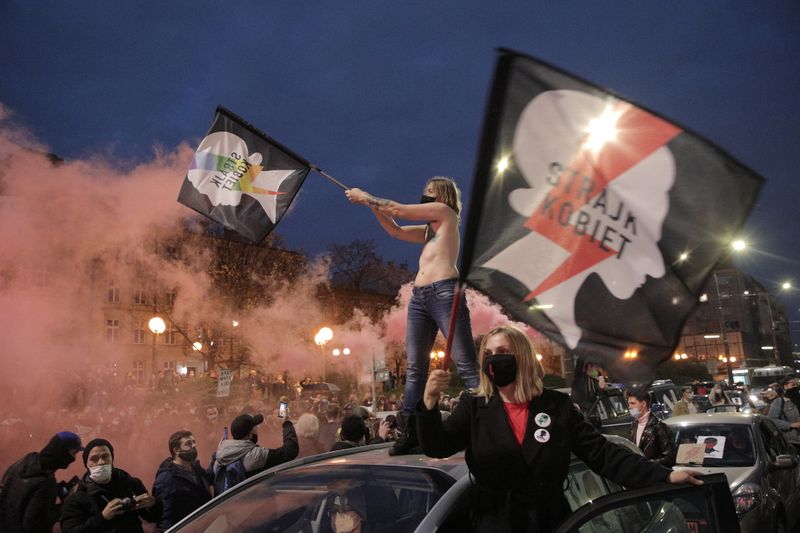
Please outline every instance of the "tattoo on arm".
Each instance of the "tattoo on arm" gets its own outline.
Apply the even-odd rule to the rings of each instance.
[[[391,201],[386,199],[376,197],[370,194],[366,194],[366,200],[367,204],[373,207],[378,208],[384,208],[388,206]]]

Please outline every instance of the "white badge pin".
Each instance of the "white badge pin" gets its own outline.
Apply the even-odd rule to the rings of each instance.
[[[549,441],[550,437],[550,435],[548,431],[544,429],[537,429],[534,434],[535,439],[540,443],[545,443]]]
[[[541,412],[543,413],[538,413],[535,417],[535,423],[540,427],[548,427],[551,423],[551,417],[547,413]]]

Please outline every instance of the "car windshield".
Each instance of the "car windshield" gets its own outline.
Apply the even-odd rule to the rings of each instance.
[[[706,467],[738,467],[753,466],[755,462],[754,446],[752,433],[749,427],[744,425],[709,424],[685,426],[675,425],[670,427],[675,434],[677,444],[700,444],[705,446],[702,465]]]
[[[411,532],[454,481],[447,475],[437,470],[425,468],[374,466],[370,465],[327,464],[296,468],[267,477],[246,487],[212,507],[179,531],[212,533],[274,531],[333,533],[333,507],[345,512],[354,511],[363,524],[362,531]]]

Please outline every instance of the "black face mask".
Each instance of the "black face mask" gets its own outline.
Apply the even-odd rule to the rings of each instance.
[[[514,382],[517,375],[517,363],[515,355],[511,354],[496,354],[491,356],[486,356],[483,361],[482,370],[489,378],[492,383],[498,387],[504,387]]]
[[[794,387],[795,388],[785,389],[785,395],[795,402],[800,401],[800,388]]]
[[[250,440],[255,444],[257,444],[258,440],[258,434],[254,434],[256,433],[252,434]]]
[[[191,450],[180,450],[177,454],[182,460],[192,462],[196,460],[198,455],[198,452],[196,448],[192,448]]]
[[[435,202],[438,200],[434,197],[429,196],[423,194],[420,198],[420,204],[431,203],[431,202]]]

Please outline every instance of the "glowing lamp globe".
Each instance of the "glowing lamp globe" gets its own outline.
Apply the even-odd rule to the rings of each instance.
[[[148,326],[151,331],[156,334],[160,334],[164,332],[166,328],[165,323],[163,319],[159,317],[153,317],[148,321]]]

